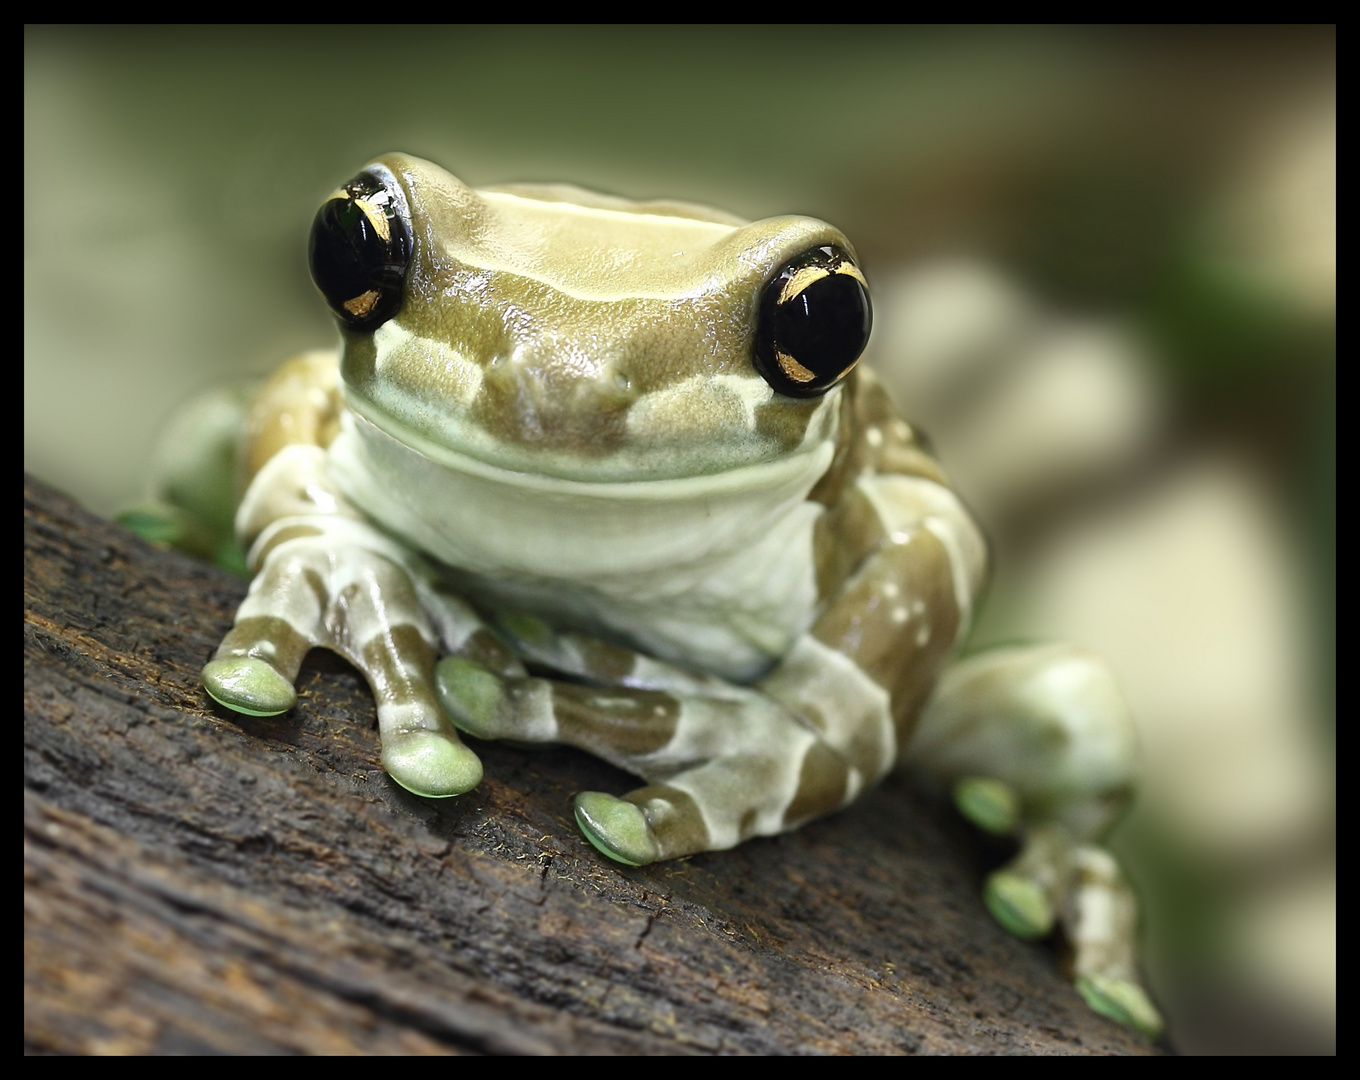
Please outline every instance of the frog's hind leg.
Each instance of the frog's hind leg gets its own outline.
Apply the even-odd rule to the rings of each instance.
[[[1007,929],[1025,938],[1043,937],[1060,923],[1074,950],[1074,972],[1079,989],[1092,1007],[1155,1036],[1162,1020],[1138,982],[1135,966],[1136,901],[1113,856],[1093,843],[1121,811],[1135,778],[1136,744],[1132,718],[1111,673],[1098,659],[1069,645],[1000,648],[975,655],[947,670],[924,711],[907,753],[912,762],[952,781],[956,801],[965,815],[990,832],[1017,835],[1021,850],[1010,863],[990,876],[984,893],[989,909]]]
[[[150,465],[147,498],[119,512],[118,521],[152,544],[175,549],[215,563],[241,576],[248,576],[243,554],[233,535],[236,488],[236,449],[254,388],[254,381],[241,381],[207,390],[182,405],[159,439]]]
[[[1078,845],[1071,853],[1075,879],[1062,913],[1063,930],[1074,951],[1073,973],[1078,990],[1093,1009],[1156,1038],[1163,1026],[1161,1017],[1143,989],[1138,977],[1136,959],[1137,901],[1116,859],[1107,851],[1094,845]]]

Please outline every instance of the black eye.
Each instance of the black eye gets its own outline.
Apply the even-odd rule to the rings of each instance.
[[[872,323],[872,310],[864,277],[847,252],[835,246],[820,246],[806,252],[786,264],[766,286],[760,300],[754,357],[755,367],[776,392],[795,397],[809,397],[824,394],[850,372],[867,343]]]
[[[343,324],[356,329],[373,329],[392,318],[400,308],[404,282],[412,251],[411,230],[404,196],[394,178],[374,169],[360,174],[333,194],[320,208],[314,220],[309,243],[309,264],[313,281]]]

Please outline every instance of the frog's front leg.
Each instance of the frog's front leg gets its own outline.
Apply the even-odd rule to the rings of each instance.
[[[766,676],[748,688],[692,674],[625,650],[564,638],[536,647],[533,633],[520,632],[515,646],[525,657],[598,685],[591,687],[544,679],[501,679],[459,659],[442,662],[437,678],[444,705],[462,729],[484,737],[563,742],[588,750],[651,782],[619,799],[594,792],[578,797],[577,818],[590,840],[611,857],[634,864],[732,846],[748,837],[781,832],[846,805],[893,766],[906,727],[952,647],[961,623],[960,596],[965,590],[956,589],[955,573],[981,573],[981,547],[969,558],[946,527],[964,514],[952,496],[930,480],[900,477],[871,477],[844,501],[859,503],[853,514],[866,523],[868,558],[842,581],[820,616]],[[875,499],[893,508],[887,523],[879,522]]]
[[[607,856],[634,866],[702,851],[727,849],[749,837],[780,832],[844,804],[865,782],[829,740],[760,691],[693,674],[627,650],[588,639],[566,638],[557,642],[570,652],[578,644],[585,663],[552,664],[561,672],[598,684],[591,686],[545,678],[502,678],[461,657],[441,660],[436,677],[442,703],[463,730],[480,737],[575,745],[651,782],[619,798],[597,791],[576,796],[576,818],[587,838]],[[871,708],[871,722],[886,715]],[[530,661],[545,659],[527,650]]]
[[[253,715],[269,715],[290,709],[296,698],[293,684],[305,653],[313,647],[331,648],[364,673],[376,700],[384,768],[393,779],[416,794],[431,797],[455,796],[476,786],[483,775],[479,759],[460,740],[434,698],[432,682],[438,639],[417,598],[410,576],[397,560],[381,553],[383,538],[361,522],[343,530],[292,519],[284,528],[296,533],[270,549],[231,630],[202,674],[206,690],[223,705]]]
[[[427,611],[434,614],[443,637],[468,639],[478,633],[474,615],[452,598],[438,596],[428,584],[415,557],[352,510],[330,478],[324,449],[329,413],[339,408],[333,358],[310,356],[289,364],[264,387],[254,409],[247,441],[247,467],[255,469],[237,515],[237,530],[256,575],[232,628],[203,672],[204,687],[220,704],[249,715],[273,715],[289,709],[297,699],[294,684],[305,653],[315,646],[331,648],[363,672],[376,698],[384,767],[394,780],[415,793],[433,797],[456,795],[475,787],[483,775],[479,759],[462,742],[435,700],[432,677],[440,636]]]
[[[908,752],[911,761],[951,780],[960,810],[987,831],[1015,835],[1021,844],[1017,857],[989,877],[983,896],[1000,924],[1023,938],[1044,937],[1059,923],[1073,949],[1075,985],[1093,1008],[1156,1037],[1162,1020],[1139,983],[1135,964],[1136,900],[1115,859],[1095,843],[1125,804],[1135,777],[1136,743],[1132,717],[1112,674],[1098,658],[1069,645],[1044,645],[990,649],[956,665],[945,674],[924,711]]]

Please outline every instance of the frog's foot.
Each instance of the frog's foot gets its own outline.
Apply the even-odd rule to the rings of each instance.
[[[1104,1016],[1134,1028],[1153,1041],[1159,1038],[1164,1028],[1164,1019],[1141,984],[1134,978],[1109,978],[1101,976],[1078,976],[1075,982],[1076,988],[1090,1008]]]
[[[865,776],[813,728],[794,719],[784,707],[759,691],[723,683],[724,698],[622,687],[594,688],[539,678],[503,678],[462,657],[441,660],[434,679],[439,700],[459,728],[473,735],[532,743],[557,742],[579,747],[653,783],[619,798],[596,792],[583,793],[576,801],[577,820],[589,841],[610,858],[633,866],[704,851],[725,850],[752,836],[777,834],[844,805],[864,787]]]
[[[147,500],[117,512],[116,520],[151,545],[162,548],[171,548],[205,559],[211,558],[218,539],[191,518],[186,511],[167,502]]]
[[[662,849],[643,807],[634,802],[597,792],[583,792],[576,796],[574,807],[576,821],[584,836],[601,852],[613,860],[632,866],[644,865],[657,861]]]
[[[204,686],[210,697],[226,707],[249,716],[271,716],[278,715],[292,708],[296,701],[296,693],[292,681],[267,661],[256,656],[242,655],[215,659],[205,666],[201,674]]]
[[[956,782],[953,790],[954,802],[961,813],[976,826],[994,835],[1004,836],[1012,834],[1019,824],[1022,810],[1020,795],[1011,784],[989,777],[967,777]]]
[[[1060,924],[1074,946],[1077,987],[1094,1009],[1153,1035],[1160,1030],[1160,1018],[1137,981],[1135,959],[1135,900],[1112,857],[1089,843],[1115,818],[1133,780],[1135,747],[1131,717],[1108,669],[1097,659],[1073,647],[1053,645],[993,650],[971,657],[946,673],[925,710],[908,755],[918,763],[952,779],[955,803],[966,817],[991,833],[1018,835],[1022,847],[1013,861],[988,877],[983,900],[998,922],[1020,938],[1043,938]]]
[[[310,638],[288,617],[262,612],[249,596],[238,613],[237,622],[221,642],[214,659],[201,671],[204,687],[213,699],[234,711],[253,716],[273,716],[292,708],[296,700],[294,683],[303,659],[312,646]]]
[[[236,450],[255,380],[244,380],[207,390],[181,406],[157,441],[151,465],[152,498],[118,513],[119,522],[158,547],[169,547],[215,563],[242,577],[250,577],[233,534],[236,487]]]
[[[223,705],[250,715],[271,715],[290,709],[296,698],[294,685],[303,657],[312,646],[328,647],[344,656],[365,675],[377,703],[383,766],[395,782],[415,794],[436,798],[458,795],[476,786],[483,776],[480,760],[461,741],[434,697],[435,639],[407,571],[365,547],[338,545],[323,521],[278,542],[268,553],[230,632],[203,673],[204,688]]]
[[[511,684],[476,661],[462,656],[447,656],[436,663],[434,678],[435,692],[442,707],[461,731],[482,739],[526,738],[525,732],[532,726],[526,718],[521,719]],[[552,741],[545,738],[533,741]]]
[[[382,762],[385,770],[396,783],[414,794],[429,798],[445,798],[462,794],[475,788],[483,778],[481,759],[452,733],[442,730],[441,717],[408,709],[394,708],[384,717],[384,706],[379,706],[379,724],[382,735]]]
[[[1091,844],[1078,845],[1070,856],[1074,875],[1060,913],[1065,934],[1074,949],[1075,986],[1092,1009],[1137,1029],[1154,1040],[1162,1033],[1163,1019],[1138,979],[1136,965],[1137,901],[1115,858],[1107,850]]]
[[[1052,930],[1072,879],[1071,860],[1072,837],[1060,826],[1030,828],[1019,853],[1009,864],[989,876],[984,888],[984,902],[999,923],[1016,936],[1027,939],[1046,937]]]
[[[1073,842],[1071,830],[1061,824],[1050,823],[1026,827],[1020,853],[1006,866],[990,875],[984,887],[984,902],[998,922],[1010,932],[1024,939],[1044,938],[1058,925],[1074,951],[1073,972],[1077,990],[1093,1010],[1133,1027],[1154,1040],[1162,1030],[1162,1018],[1138,980],[1136,969],[1137,902],[1114,857],[1094,844]]]

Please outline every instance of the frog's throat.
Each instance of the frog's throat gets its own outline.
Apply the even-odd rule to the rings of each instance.
[[[743,681],[757,676],[808,625],[817,604],[812,529],[823,508],[806,497],[833,460],[834,444],[824,440],[807,451],[720,473],[681,478],[616,482],[581,481],[519,472],[492,465],[415,437],[393,434],[349,408],[327,456],[329,473],[348,500],[389,532],[441,563],[463,594],[488,607],[537,614],[557,625],[624,642],[657,656]]]
[[[802,499],[829,466],[833,455],[840,409],[831,409],[824,438],[808,439],[796,450],[776,458],[740,465],[717,471],[675,477],[586,480],[512,469],[448,446],[427,436],[346,386],[346,402],[351,412],[377,431],[442,468],[503,486],[564,494],[585,499],[656,501],[663,498],[685,502],[698,498],[758,490],[787,492],[791,480],[794,486],[807,485],[798,499]]]

